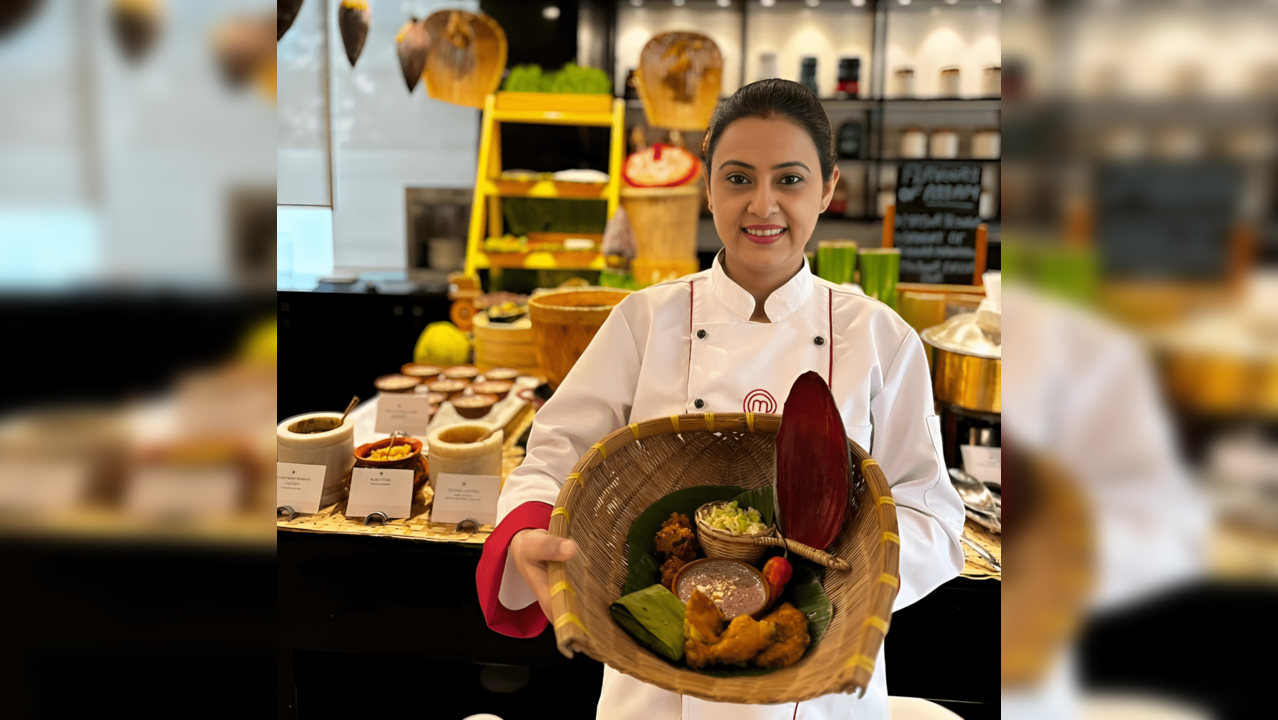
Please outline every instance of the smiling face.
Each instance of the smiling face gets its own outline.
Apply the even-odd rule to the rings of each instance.
[[[723,131],[707,170],[710,174],[707,190],[717,232],[725,245],[728,273],[738,282],[759,282],[774,288],[801,268],[803,252],[820,214],[829,203],[838,180],[837,166],[829,182],[822,181],[819,157],[812,138],[799,126],[784,118],[764,119],[749,117],[734,121]]]

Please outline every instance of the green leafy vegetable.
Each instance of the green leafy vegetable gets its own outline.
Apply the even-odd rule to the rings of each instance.
[[[581,94],[602,94],[611,95],[613,91],[612,83],[603,71],[595,68],[583,68],[570,61],[558,71],[546,72],[539,65],[531,64],[513,66],[501,89],[507,92],[527,92]]]
[[[528,65],[519,65],[512,68],[502,88],[504,92],[540,92],[542,73],[541,68],[533,63]]]
[[[656,584],[623,596],[610,606],[610,612],[616,621],[633,636],[652,651],[671,661],[680,661],[684,653],[684,617],[686,607],[682,601],[662,585]]]

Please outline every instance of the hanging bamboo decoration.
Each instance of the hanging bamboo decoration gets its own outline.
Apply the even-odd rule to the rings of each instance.
[[[707,128],[721,93],[723,65],[722,53],[712,39],[701,34],[686,32],[665,32],[653,37],[642,50],[635,82],[649,124],[656,127],[679,130],[703,130]]]
[[[432,98],[453,104],[482,109],[486,96],[498,90],[507,59],[507,43],[504,31],[492,18],[459,10],[437,11],[426,18],[425,24],[429,35],[429,50],[424,77],[428,94]]]

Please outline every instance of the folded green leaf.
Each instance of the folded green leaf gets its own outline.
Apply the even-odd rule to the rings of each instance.
[[[686,605],[662,585],[656,584],[639,591],[623,596],[610,606],[610,612],[616,621],[633,636],[652,651],[673,662],[681,661],[684,651],[684,617]]]

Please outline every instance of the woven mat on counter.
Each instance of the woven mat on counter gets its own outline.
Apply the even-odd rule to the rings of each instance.
[[[458,532],[453,524],[429,522],[433,492],[429,485],[424,485],[415,495],[410,518],[392,520],[384,525],[364,526],[364,518],[347,518],[343,513],[346,506],[346,500],[322,509],[319,513],[299,516],[290,521],[277,519],[277,529],[286,531],[386,536],[413,540],[460,543],[482,545],[494,529],[491,525],[483,525],[477,533]],[[514,444],[533,421],[534,413],[532,405],[526,405],[509,425],[511,432],[503,442],[502,477],[503,483],[508,474],[522,463],[525,451]]]
[[[985,549],[1001,564],[1001,535],[994,533],[969,519],[965,519],[964,534],[967,539]],[[966,563],[960,576],[972,579],[992,579],[1001,580],[1001,572],[995,570],[971,548],[962,543]]]

